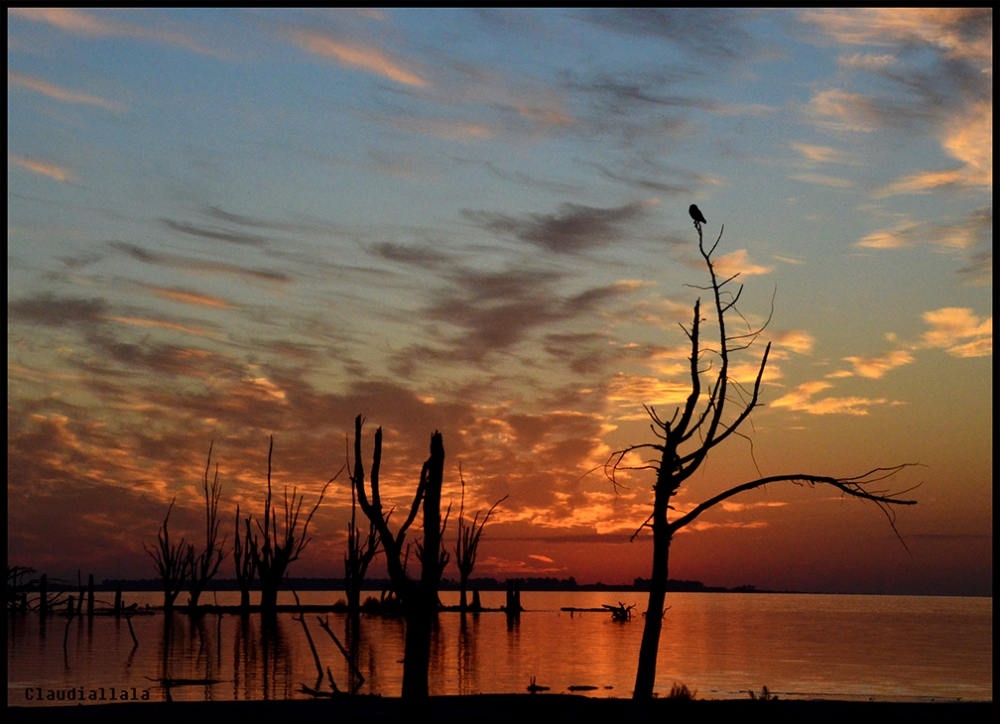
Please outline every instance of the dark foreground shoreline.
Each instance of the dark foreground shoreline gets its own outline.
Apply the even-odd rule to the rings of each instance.
[[[671,716],[741,719],[763,716],[771,721],[849,721],[853,720],[963,722],[994,721],[993,702],[868,702],[809,700],[752,701],[748,700],[706,700],[682,701],[655,698],[644,712],[637,712],[629,699],[592,698],[570,694],[432,696],[419,710],[397,698],[370,696],[346,696],[320,700],[134,703],[48,707],[7,707],[9,722],[67,722],[175,724],[179,721],[250,721],[262,718],[266,721],[321,722],[381,722],[398,721],[457,722],[544,721],[555,722],[595,720],[621,721],[637,717],[662,721]]]

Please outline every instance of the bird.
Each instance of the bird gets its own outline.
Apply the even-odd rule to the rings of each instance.
[[[696,226],[702,224],[706,224],[707,221],[699,209],[696,204],[691,204],[689,208],[689,213],[691,217],[694,221]]]

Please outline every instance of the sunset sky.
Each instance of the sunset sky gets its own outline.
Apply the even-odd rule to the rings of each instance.
[[[716,449],[674,503],[679,511],[758,475],[793,473],[844,476],[899,463],[921,463],[879,487],[910,491],[919,504],[896,511],[903,547],[879,509],[826,490],[774,485],[711,510],[675,539],[670,576],[718,585],[843,592],[992,594],[992,13],[981,10],[735,12],[718,10],[436,11],[116,11],[8,9],[8,561],[57,576],[154,577],[146,553],[174,496],[173,535],[202,536],[200,486],[210,442],[222,485],[223,531],[232,542],[234,509],[262,511],[269,436],[273,434],[275,491],[297,486],[308,507],[345,461],[346,435],[364,414],[367,466],[377,425],[384,430],[383,486],[399,510],[407,508],[433,431],[441,430],[447,452],[444,500],[454,501],[447,537],[452,547],[462,472],[473,512],[509,495],[486,528],[475,576],[564,576],[614,584],[650,574],[650,535],[628,540],[651,511],[651,472],[632,472],[617,493],[600,468],[612,451],[653,439],[642,403],[668,417],[687,394],[684,332],[707,276],[687,208],[696,202],[705,215],[720,269],[745,284],[735,331],[774,317],[756,344],[733,357],[733,378],[752,383],[766,341],[773,343],[758,408],[737,437]],[[351,498],[345,472],[330,488],[293,575],[340,576]]]

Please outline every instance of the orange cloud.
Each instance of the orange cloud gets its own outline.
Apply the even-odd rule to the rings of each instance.
[[[816,415],[833,414],[867,415],[869,407],[873,405],[886,404],[887,400],[883,398],[874,399],[857,397],[849,397],[839,398],[829,397],[814,401],[813,396],[833,386],[829,382],[815,381],[799,385],[794,391],[771,403],[771,407],[779,408],[784,407],[794,411],[801,411]]]
[[[923,335],[924,343],[930,347],[942,348],[955,357],[973,357],[990,356],[992,352],[992,318],[982,319],[972,313],[972,309],[962,308],[943,308],[938,310],[925,312],[922,318],[933,328]]]
[[[104,315],[103,318],[108,320],[117,322],[128,325],[146,327],[153,327],[182,332],[198,336],[210,336],[209,332],[195,328],[161,320],[133,317],[127,317]]]
[[[149,286],[148,288],[159,297],[171,301],[192,305],[213,308],[226,309],[233,308],[230,304],[224,300],[218,298],[192,291],[165,288],[161,287]]]
[[[428,86],[428,82],[379,49],[369,46],[339,42],[314,32],[298,31],[292,35],[294,44],[312,54],[334,59],[341,65],[375,74],[402,84],[421,88]]]
[[[718,258],[714,263],[717,274],[723,277],[730,277],[735,274],[750,275],[757,275],[770,273],[772,268],[753,264],[748,259],[748,253],[746,249],[740,249]]]
[[[69,181],[73,178],[71,173],[67,169],[52,162],[40,159],[26,157],[14,154],[8,153],[8,164],[28,170],[61,181]]]
[[[198,53],[217,56],[219,54],[203,46],[184,33],[157,29],[129,22],[105,18],[99,15],[75,9],[63,8],[8,8],[8,15],[34,22],[45,23],[70,34],[94,37],[136,37],[181,46]]]
[[[803,20],[816,26],[841,43],[860,45],[883,44],[888,42],[909,43],[926,43],[938,47],[948,56],[992,64],[992,26],[979,33],[969,33],[969,28],[983,21],[987,11],[982,9],[942,8],[879,8],[875,9],[823,9],[809,10],[802,13]]]
[[[8,70],[8,86],[17,86],[29,89],[61,102],[90,105],[104,108],[108,110],[117,111],[125,110],[127,107],[121,104],[107,100],[98,96],[67,90],[41,79]]]
[[[845,360],[853,365],[853,372],[842,372],[836,373],[830,377],[850,376],[852,374],[871,379],[881,378],[885,373],[895,368],[908,364],[913,361],[913,356],[905,350],[894,350],[880,357],[846,357]]]

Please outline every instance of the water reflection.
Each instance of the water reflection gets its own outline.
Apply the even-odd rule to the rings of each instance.
[[[764,685],[783,695],[903,699],[936,698],[992,699],[992,600],[706,594],[678,594],[664,622],[657,690],[667,692],[674,681],[685,683],[705,698],[744,697],[748,688]],[[8,702],[13,706],[33,703],[26,690],[148,689],[153,700],[303,699],[302,685],[315,688],[316,666],[301,624],[290,614],[207,614],[197,617],[139,611],[132,620],[139,646],[135,647],[126,621],[109,615],[40,618],[37,614],[8,614]],[[441,613],[433,630],[430,678],[432,694],[523,692],[532,676],[556,693],[578,686],[597,686],[591,695],[629,697],[642,627],[641,617],[618,624],[606,613],[563,613],[560,606],[597,607],[611,599],[605,594],[525,593],[526,613],[510,618],[500,613]],[[401,688],[404,624],[401,618],[331,614],[323,618],[343,645],[343,653],[321,626],[316,614],[305,615],[324,672],[328,667],[340,690],[397,697]],[[500,591],[483,605],[496,608],[504,599]]]

